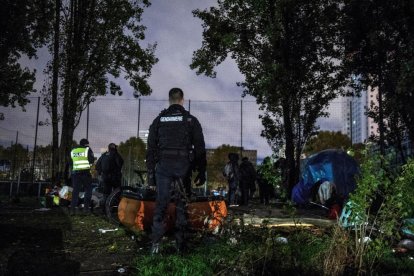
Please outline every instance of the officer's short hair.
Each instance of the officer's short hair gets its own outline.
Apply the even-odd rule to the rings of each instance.
[[[172,88],[169,92],[169,100],[170,104],[174,103],[178,103],[179,101],[183,99],[184,95],[183,91],[179,88]]]
[[[84,139],[81,139],[79,144],[82,146],[88,146],[89,145],[89,141],[87,139],[83,138]]]
[[[108,150],[116,150],[117,148],[116,144],[114,143],[110,143],[108,146]]]

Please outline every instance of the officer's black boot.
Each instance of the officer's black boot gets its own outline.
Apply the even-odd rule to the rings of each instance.
[[[158,243],[152,243],[151,249],[150,250],[150,254],[152,255],[156,255],[160,253],[160,244]]]
[[[79,209],[76,207],[70,207],[69,212],[70,216],[80,215],[79,214]]]
[[[181,255],[182,256],[186,254],[187,252],[188,254],[188,248],[185,242],[178,242],[177,240],[176,244],[177,254]]]

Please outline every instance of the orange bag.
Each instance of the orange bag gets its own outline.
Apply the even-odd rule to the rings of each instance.
[[[227,209],[226,204],[224,200],[213,200],[211,201],[193,202],[189,204],[187,212],[188,212],[188,216],[189,222],[191,228],[200,230],[206,228],[213,231],[216,227],[222,223],[227,215]]]
[[[127,227],[130,228],[134,228],[135,224],[135,220],[138,210],[140,206],[140,201],[139,201],[135,199],[126,197],[122,197],[122,198],[118,206],[118,217],[121,223]]]
[[[192,202],[188,204],[188,220],[190,228],[197,230],[206,229],[213,230],[224,221],[224,219],[227,215],[227,208],[224,200],[213,200],[209,201]],[[147,201],[134,199],[126,197],[122,197],[118,209],[118,216],[121,223],[127,227],[142,230],[147,230],[151,229],[155,208],[155,201]],[[170,203],[167,208],[167,217],[165,222],[167,231],[173,229],[175,223],[176,213],[175,203]]]

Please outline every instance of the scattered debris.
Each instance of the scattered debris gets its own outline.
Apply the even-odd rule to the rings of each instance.
[[[284,237],[278,237],[277,239],[276,237],[276,242],[284,244],[287,244],[288,243],[288,239]]]
[[[370,237],[366,236],[361,240],[362,239],[358,239],[358,240],[359,243],[364,242],[362,243],[367,243],[372,241]]]
[[[404,239],[400,241],[397,246],[400,248],[404,248],[408,250],[414,250],[414,241],[410,239]]]
[[[99,230],[98,228],[98,232],[102,233],[111,232],[118,231],[118,228],[110,229],[104,229],[100,228]]]
[[[406,253],[408,250],[406,248],[400,247],[398,247],[392,250],[394,253]]]
[[[35,209],[35,211],[46,212],[44,211],[49,211],[52,209],[48,208],[43,208],[45,207],[41,208]]]
[[[233,237],[232,236],[229,240],[229,244],[233,244],[233,245],[238,243],[237,239]]]

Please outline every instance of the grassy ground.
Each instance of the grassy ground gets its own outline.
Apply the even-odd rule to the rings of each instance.
[[[270,225],[285,224],[289,219],[297,223],[302,216],[314,218],[311,222],[319,222],[316,218],[321,218],[322,212],[305,213],[297,212],[294,218],[289,210],[254,205],[247,209],[237,208],[230,210],[228,221],[218,234],[195,232],[189,233],[189,253],[182,256],[176,254],[173,235],[167,236],[162,243],[161,255],[155,256],[149,255],[149,238],[145,232],[131,232],[123,227],[110,224],[102,215],[70,216],[60,206],[43,211],[36,198],[20,198],[20,201],[11,201],[7,198],[0,198],[0,275],[192,275],[323,275],[323,264],[328,246],[332,236],[330,223],[321,219],[319,227],[269,227]],[[374,274],[414,275],[414,261],[407,256],[397,256],[390,251],[377,266]],[[244,226],[248,220],[255,224],[259,223],[261,227]],[[98,229],[113,229],[118,227],[117,231],[100,233]],[[345,273],[352,276],[355,271],[350,270]]]

